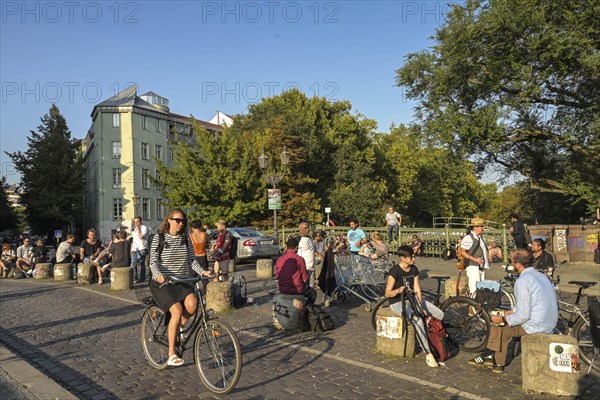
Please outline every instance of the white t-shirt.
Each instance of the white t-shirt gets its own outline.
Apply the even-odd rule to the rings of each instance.
[[[74,252],[72,244],[66,241],[60,243],[56,252],[56,259],[58,263],[66,259],[70,254]]]
[[[401,218],[401,216],[398,212],[395,212],[391,213],[387,213],[386,216],[387,225],[390,226],[398,225],[399,222]]]
[[[479,244],[483,252],[484,263],[483,265],[485,269],[490,269],[489,263],[488,252],[487,246],[480,236],[477,236],[475,233],[471,232],[475,240],[479,240]],[[470,250],[474,243],[470,235],[466,235],[462,240],[461,244],[461,248],[466,250]],[[470,260],[465,260],[466,263]]]
[[[138,251],[148,249],[148,241],[147,243],[148,235],[148,229],[145,225],[141,224],[139,228],[140,228],[141,234],[143,235],[143,239],[140,239],[138,234],[137,227],[134,227],[132,234],[133,241],[132,242],[131,251]]]
[[[315,251],[315,244],[311,237],[306,236],[302,237],[298,246],[297,254],[304,258],[307,270],[311,270],[314,269]]]

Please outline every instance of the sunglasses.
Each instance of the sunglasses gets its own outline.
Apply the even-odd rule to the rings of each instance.
[[[177,224],[181,224],[186,222],[186,220],[185,219],[177,218],[170,218],[171,221],[175,221]]]

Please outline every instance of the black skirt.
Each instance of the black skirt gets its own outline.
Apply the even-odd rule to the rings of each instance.
[[[152,295],[159,307],[165,312],[167,312],[173,304],[183,301],[189,294],[193,294],[193,287],[182,284],[167,284],[159,285],[155,280],[151,280],[149,287]]]

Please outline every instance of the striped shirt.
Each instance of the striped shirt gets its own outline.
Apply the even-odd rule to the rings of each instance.
[[[173,236],[168,233],[164,233],[165,240],[160,260],[158,256],[158,247],[160,234],[154,235],[151,245],[151,252],[150,267],[154,278],[160,275],[173,276],[177,278],[188,278],[188,266],[191,265],[192,269],[200,275],[204,270],[195,259],[193,248],[188,236],[183,236],[179,235]]]

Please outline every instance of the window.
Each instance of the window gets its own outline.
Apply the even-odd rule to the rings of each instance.
[[[174,153],[172,149],[169,149],[169,157],[170,161],[173,161],[174,159]]]
[[[158,170],[156,170],[155,175],[156,180],[159,181],[160,179],[160,171]]]
[[[112,169],[112,176],[113,188],[120,188],[121,186],[121,169],[119,168],[116,168]]]
[[[163,207],[158,198],[156,201],[156,218],[157,220],[161,220],[164,218],[163,211]]]
[[[149,147],[148,143],[141,143],[141,155],[142,159],[148,160],[149,158]]]
[[[144,130],[148,130],[148,117],[144,116],[142,116],[142,125]]]
[[[114,141],[116,142],[112,142],[112,158],[117,159],[119,159],[121,156],[121,142],[119,141]]]
[[[149,178],[149,170],[147,169],[142,169],[142,188],[147,189],[149,189],[150,185]]]
[[[123,202],[122,198],[114,198],[113,201],[113,220],[120,220],[122,217],[123,206]]]
[[[155,156],[158,160],[162,160],[162,146],[160,145],[155,145]]]
[[[156,130],[157,132],[161,132],[161,123],[160,119],[157,118],[156,121]]]
[[[112,126],[116,128],[120,127],[120,114],[118,113],[113,113],[112,116]]]
[[[149,220],[150,218],[150,199],[146,198],[143,198],[142,205],[142,216],[143,220]]]

